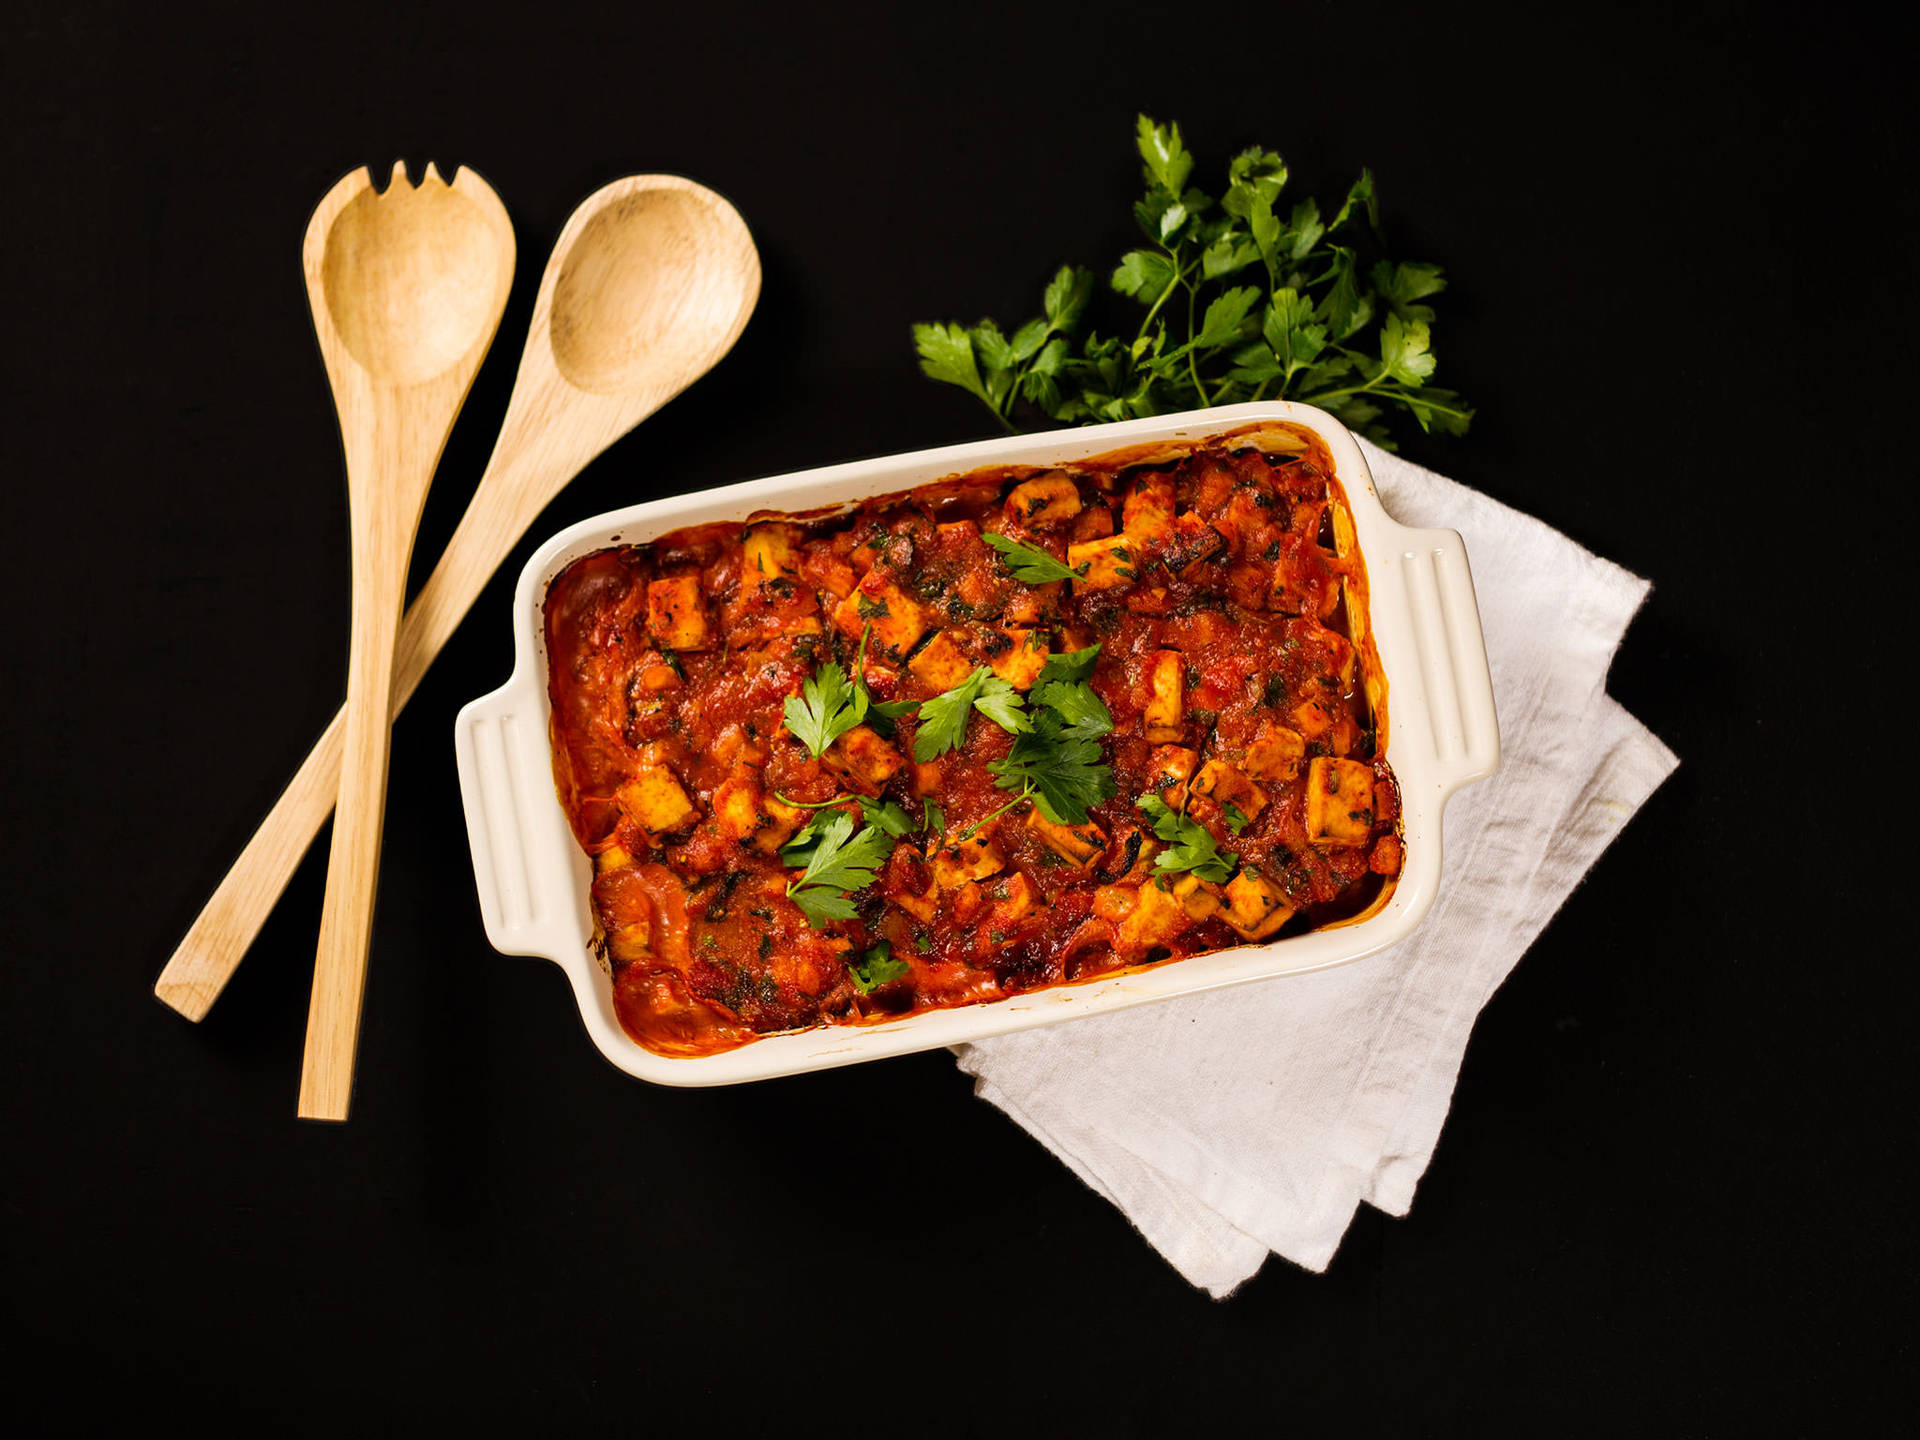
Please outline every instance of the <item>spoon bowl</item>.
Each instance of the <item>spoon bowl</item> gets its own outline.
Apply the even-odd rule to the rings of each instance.
[[[375,192],[362,170],[347,180],[359,186],[326,229],[321,264],[321,291],[332,326],[349,355],[372,378],[399,385],[418,385],[453,369],[483,335],[490,337],[500,319],[496,305],[511,279],[512,246],[500,244],[504,212],[488,190],[489,205],[457,179],[453,187],[443,183],[430,163],[419,187],[410,186],[399,166],[386,193]]]
[[[642,387],[662,343],[672,336],[723,337],[733,331],[742,312],[738,270],[711,267],[705,259],[715,235],[715,213],[705,197],[681,188],[652,187],[637,190],[597,211],[580,232],[556,280],[552,298],[550,335],[555,366],[568,382],[588,393],[611,396]]]

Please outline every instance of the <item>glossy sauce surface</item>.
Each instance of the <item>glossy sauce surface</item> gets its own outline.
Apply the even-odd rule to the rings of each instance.
[[[1310,433],[1272,425],[1202,446],[1105,457],[1063,469],[997,468],[872,501],[833,519],[705,526],[581,558],[551,583],[545,608],[556,784],[578,840],[595,859],[593,905],[622,1023],[638,1042],[669,1055],[707,1054],[780,1031],[974,1002],[1337,923],[1367,909],[1399,873],[1398,792],[1384,753],[1386,688],[1367,632],[1365,571],[1330,461]],[[1099,645],[1089,682],[1114,722],[1099,744],[1115,790],[1078,825],[1051,823],[1031,799],[992,820],[1014,797],[993,772],[1016,738],[984,714],[973,714],[958,750],[915,763],[916,714],[864,724],[816,757],[788,729],[782,709],[829,660],[862,677],[873,702],[925,701],[983,666],[1028,696],[1047,658]],[[913,824],[851,901],[855,917],[816,927],[788,893],[798,874],[779,853],[825,804],[868,824],[857,797],[892,802]],[[1205,827],[1231,878],[1167,870],[1143,796]],[[992,533],[1038,547],[1078,572],[1073,580],[1023,584],[984,538]],[[884,942],[881,984],[866,961]]]

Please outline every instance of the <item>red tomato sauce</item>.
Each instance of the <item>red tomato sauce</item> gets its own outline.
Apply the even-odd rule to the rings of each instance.
[[[1058,469],[998,468],[867,501],[848,515],[703,526],[584,557],[555,578],[544,601],[555,782],[577,839],[594,860],[593,909],[622,1024],[639,1043],[666,1055],[711,1054],[772,1033],[966,1004],[1342,923],[1375,906],[1400,872],[1399,793],[1384,754],[1386,688],[1366,623],[1366,574],[1331,461],[1310,432],[1272,424],[1197,446],[1122,453]],[[1047,661],[1099,646],[1087,683],[1113,722],[1096,742],[1112,795],[1057,821],[992,767],[1008,758],[1017,736],[984,713],[971,713],[958,748],[916,762],[917,710],[976,673],[1036,714]],[[859,834],[882,804],[905,834],[880,840],[873,882],[842,894],[849,918],[812,917],[793,896],[806,859],[790,849],[815,817],[843,813]],[[816,755],[787,721],[787,703],[830,665],[908,713],[867,718]],[[1023,582],[987,536],[1033,546],[1074,573],[1071,579]],[[1168,867],[1195,850],[1161,840],[1141,798],[1157,800],[1212,862],[1199,870]]]

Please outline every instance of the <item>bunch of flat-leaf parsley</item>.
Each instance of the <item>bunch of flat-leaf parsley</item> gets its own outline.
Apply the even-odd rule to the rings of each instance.
[[[1445,287],[1439,267],[1381,257],[1374,180],[1365,170],[1329,221],[1311,197],[1292,205],[1283,220],[1277,204],[1289,174],[1279,154],[1257,148],[1245,150],[1230,163],[1226,191],[1217,199],[1187,184],[1193,163],[1177,124],[1162,126],[1142,114],[1136,132],[1148,191],[1132,208],[1149,245],[1126,253],[1109,278],[1110,288],[1146,309],[1131,339],[1123,338],[1130,318],[1113,334],[1081,333],[1095,288],[1092,271],[1064,265],[1044,291],[1043,313],[1007,335],[989,318],[970,328],[952,322],[914,325],[913,338],[926,374],[974,393],[1011,430],[1018,406],[1065,424],[1109,421],[1261,399],[1286,399],[1317,405],[1389,449],[1382,407],[1395,406],[1425,429],[1463,435],[1473,414],[1457,393],[1432,385],[1431,298]]]

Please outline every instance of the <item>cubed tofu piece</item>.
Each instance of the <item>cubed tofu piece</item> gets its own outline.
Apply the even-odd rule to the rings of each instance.
[[[634,863],[634,856],[622,846],[613,842],[593,855],[593,867],[596,875],[624,868]]]
[[[834,624],[850,638],[857,639],[870,626],[870,649],[893,660],[903,659],[929,627],[926,611],[910,596],[896,586],[870,576],[851,591],[833,612]]]
[[[1335,754],[1343,755],[1351,750],[1357,733],[1353,721],[1343,708],[1322,700],[1309,700],[1292,711],[1292,719],[1305,741],[1320,743]]]
[[[793,527],[778,523],[765,523],[748,528],[743,535],[743,574],[746,579],[763,582],[779,577],[797,577],[799,573],[798,559],[795,552]]]
[[[615,791],[615,799],[626,813],[640,826],[654,835],[666,835],[687,828],[697,816],[696,809],[675,775],[664,765],[643,763],[635,778]]]
[[[1304,739],[1295,731],[1282,727],[1273,727],[1247,748],[1243,766],[1248,774],[1258,779],[1276,782],[1286,782],[1296,777],[1304,754]]]
[[[1219,912],[1220,917],[1245,939],[1264,938],[1281,928],[1294,912],[1279,887],[1251,868],[1245,868],[1226,885],[1223,893],[1224,905]]]
[[[943,782],[943,768],[937,761],[916,763],[912,777],[914,794],[923,798],[936,796],[940,792]]]
[[[765,793],[760,772],[751,766],[739,766],[713,793],[713,811],[716,828],[725,837],[746,845],[764,854],[773,854],[793,835],[804,818],[805,812]]]
[[[986,933],[981,937],[991,944],[1004,943],[993,939],[993,929],[1009,927],[1031,912],[1038,898],[1034,887],[1024,874],[1016,873],[1009,878],[986,888],[988,897],[993,902],[983,929]]]
[[[1077,826],[1060,825],[1048,820],[1036,807],[1029,811],[1025,825],[1040,840],[1056,853],[1074,865],[1085,868],[1106,848],[1107,836],[1099,826],[1091,822]]]
[[[774,855],[787,843],[806,820],[808,812],[783,802],[776,796],[770,794],[762,796],[761,809],[766,821],[748,839],[749,846],[763,854]]]
[[[1165,540],[1173,533],[1175,516],[1174,485],[1170,475],[1157,473],[1139,476],[1129,488],[1122,506],[1121,529],[1127,534],[1155,541]]]
[[[1188,513],[1178,517],[1174,523],[1172,538],[1163,557],[1164,562],[1169,569],[1183,576],[1205,561],[1222,556],[1228,545],[1227,537],[1196,514]]]
[[[1322,701],[1314,699],[1303,702],[1293,710],[1292,717],[1295,728],[1304,741],[1320,740],[1332,730],[1335,718],[1331,708]]]
[[[726,838],[742,842],[759,827],[761,820],[760,801],[761,787],[751,770],[741,766],[715,789],[712,799],[714,826]]]
[[[651,581],[647,588],[648,628],[656,643],[665,649],[695,651],[711,648],[710,630],[697,575],[687,574]]]
[[[1060,472],[1051,472],[1017,485],[1009,492],[1006,502],[1006,512],[1030,526],[1037,526],[1071,519],[1080,513],[1082,505],[1078,489],[1071,478]]]
[[[848,780],[864,785],[877,792],[905,763],[900,753],[869,726],[859,724],[836,739],[821,757],[825,764]]]
[[[935,881],[941,889],[954,889],[970,881],[977,881],[997,873],[1004,868],[1004,857],[986,829],[981,829],[969,838],[939,845],[932,853],[930,864]]]
[[[1268,802],[1264,791],[1237,768],[1219,759],[1206,763],[1192,782],[1192,789],[1199,794],[1209,796],[1223,806],[1233,804],[1249,821],[1256,819]]]
[[[1075,518],[1069,533],[1072,542],[1082,542],[1112,535],[1117,532],[1111,508],[1107,503],[1099,503],[1086,508]]]
[[[1308,841],[1317,845],[1347,847],[1363,845],[1369,840],[1374,819],[1373,773],[1369,764],[1335,757],[1316,757],[1310,762],[1306,790],[1306,828]]]
[[[1114,949],[1126,963],[1136,963],[1148,950],[1168,943],[1193,923],[1193,919],[1171,889],[1162,889],[1157,880],[1148,880],[1136,889],[1137,900],[1116,926]]]
[[[606,934],[606,944],[610,959],[622,965],[630,964],[654,958],[651,946],[652,929],[651,920],[644,920],[615,928]]]
[[[1058,610],[1058,596],[1062,582],[1054,581],[1035,587],[1020,586],[1007,600],[1002,616],[1009,625],[1022,626],[1036,626]]]
[[[1189,873],[1172,883],[1171,892],[1191,918],[1197,921],[1208,919],[1219,912],[1221,903],[1216,887],[1202,881],[1198,876]]]
[[[946,691],[962,683],[973,671],[975,664],[963,651],[956,631],[949,629],[938,633],[908,661],[907,667],[910,672],[937,691]]]
[[[1044,632],[1036,629],[1005,628],[998,633],[1010,643],[992,656],[989,663],[995,674],[1017,689],[1024,691],[1031,688],[1045,667],[1050,654]]]
[[[1200,763],[1200,757],[1182,745],[1163,745],[1146,758],[1146,773],[1152,786],[1156,791],[1192,780],[1195,765]]]
[[[1191,778],[1198,763],[1198,756],[1194,750],[1177,745],[1163,743],[1150,754],[1148,770],[1150,786],[1166,804],[1175,809],[1183,808],[1186,793],[1185,786]]]
[[[1144,734],[1149,743],[1162,744],[1177,742],[1184,737],[1184,658],[1178,651],[1160,650],[1153,657],[1148,678],[1150,694],[1143,712]]]
[[[1120,587],[1133,583],[1137,574],[1138,543],[1124,533],[1068,546],[1066,563],[1075,573],[1074,583],[1078,589],[1095,590]]]

